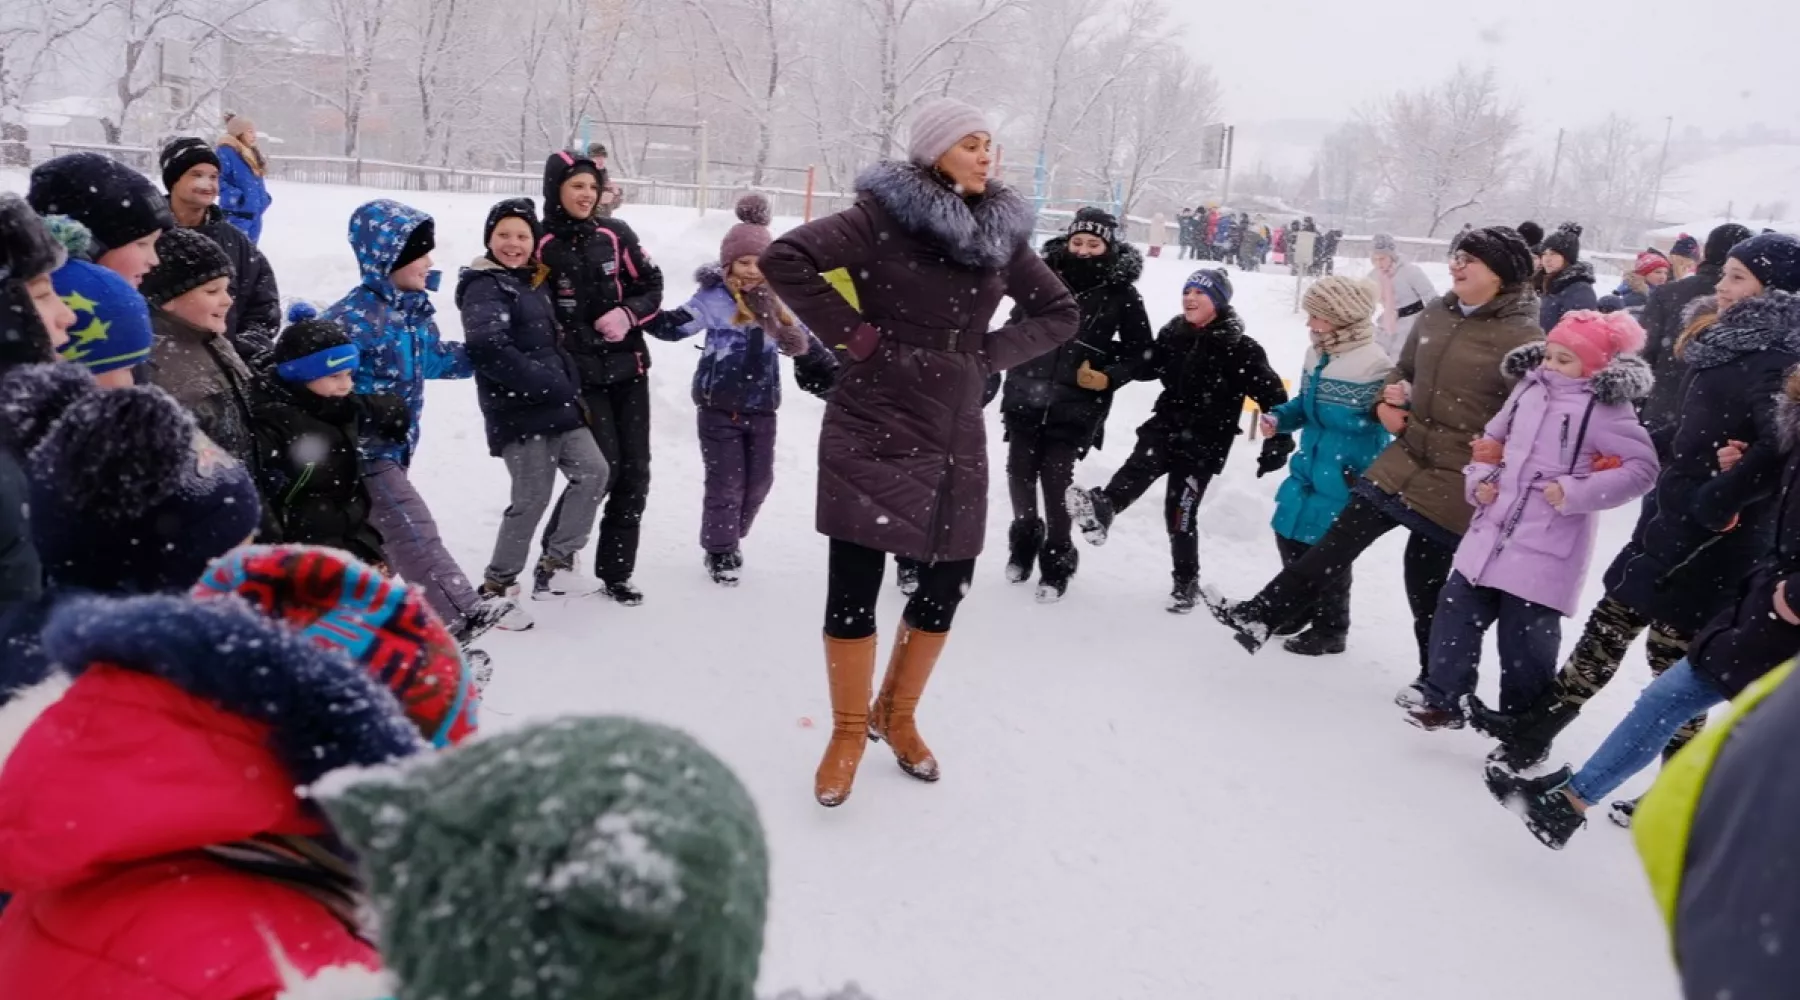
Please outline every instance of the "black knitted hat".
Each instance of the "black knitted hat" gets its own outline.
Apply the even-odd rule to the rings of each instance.
[[[196,230],[174,228],[164,233],[157,243],[158,264],[143,277],[139,291],[152,306],[158,307],[217,278],[233,276],[233,266],[230,259],[220,246]]]

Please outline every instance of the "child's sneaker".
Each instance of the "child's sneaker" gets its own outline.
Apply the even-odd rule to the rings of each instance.
[[[553,600],[584,597],[598,593],[602,588],[600,581],[582,574],[571,567],[557,566],[541,562],[534,573],[533,600]]]
[[[460,647],[466,650],[474,641],[494,628],[512,612],[518,609],[518,605],[509,595],[488,593],[483,595],[475,608],[465,614],[461,622],[451,630]]]
[[[1621,828],[1631,829],[1639,803],[1639,799],[1616,800],[1611,804],[1608,816],[1612,822]]]
[[[625,607],[634,607],[641,606],[644,601],[644,595],[630,580],[613,583],[605,583],[598,592]]]
[[[487,687],[491,682],[493,671],[490,654],[481,650],[466,650],[464,654],[465,661],[471,672],[473,685],[478,696],[484,694]]]
[[[736,587],[741,581],[740,571],[742,564],[741,557],[735,550],[731,552],[713,553],[706,553],[704,560],[708,572],[713,582],[724,587]]]
[[[520,586],[516,584],[503,585],[491,580],[483,583],[480,593],[483,598],[497,596],[511,600],[513,604],[512,610],[503,616],[494,627],[503,631],[521,632],[535,628],[535,622],[519,603]]]
[[[1085,490],[1077,486],[1070,486],[1065,498],[1069,513],[1081,530],[1084,538],[1091,545],[1100,546],[1105,544],[1115,514],[1111,503],[1101,489]]]
[[[1185,615],[1190,614],[1196,609],[1200,599],[1200,587],[1196,579],[1175,582],[1166,610],[1173,614]]]

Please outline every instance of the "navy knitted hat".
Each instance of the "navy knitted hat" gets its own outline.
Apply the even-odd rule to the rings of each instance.
[[[1737,223],[1724,223],[1712,230],[1706,241],[1704,262],[1721,267],[1729,257],[1733,248],[1744,241],[1751,239],[1754,234],[1746,227]],[[1679,244],[1675,252],[1680,253]]]
[[[80,152],[58,157],[41,164],[31,171],[28,201],[40,215],[66,215],[82,223],[94,237],[96,257],[159,231],[175,230],[176,224],[166,200],[147,177],[124,164],[98,153]]]
[[[1678,256],[1697,261],[1700,257],[1700,244],[1696,238],[1686,233],[1681,233],[1675,241],[1670,252],[1670,256]],[[1724,259],[1723,252],[1715,263],[1722,263]]]
[[[1536,268],[1531,248],[1517,232],[1509,228],[1497,226],[1471,230],[1462,234],[1455,243],[1455,251],[1467,254],[1479,260],[1498,276],[1504,287],[1516,286],[1530,278]],[[1551,249],[1546,239],[1546,249]]]
[[[532,233],[534,250],[542,237],[542,227],[532,200],[527,197],[518,197],[504,200],[495,204],[490,210],[484,223],[483,240],[484,248],[491,242],[494,230],[501,221],[508,218],[516,218],[526,222]]]
[[[107,592],[174,592],[191,587],[212,559],[247,541],[260,522],[260,501],[249,472],[197,429],[191,416],[159,388],[144,386],[106,391],[69,376],[76,366],[50,365],[17,369],[0,382],[0,406],[26,454],[32,537],[48,577],[57,584]]]
[[[1223,269],[1201,269],[1192,273],[1184,283],[1183,292],[1192,289],[1198,289],[1210,298],[1217,309],[1223,310],[1230,304],[1233,294],[1233,288],[1227,272]]]
[[[1800,240],[1785,234],[1772,233],[1755,236],[1736,244],[1729,254],[1730,258],[1738,260],[1766,287],[1792,293],[1800,291]]]
[[[277,376],[285,382],[303,383],[330,376],[343,371],[356,372],[361,352],[339,322],[319,318],[316,310],[306,303],[296,303],[288,312],[289,325],[281,334],[274,347],[271,357]]]
[[[1117,241],[1118,222],[1115,217],[1101,209],[1092,207],[1083,207],[1077,211],[1067,231],[1070,236],[1082,233],[1092,235],[1104,241],[1110,249]]]
[[[1562,256],[1567,264],[1572,265],[1580,260],[1580,240],[1583,230],[1578,223],[1564,223],[1557,231],[1545,237],[1542,242],[1542,252],[1554,252]]]

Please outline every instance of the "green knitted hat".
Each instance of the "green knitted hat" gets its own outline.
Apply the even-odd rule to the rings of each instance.
[[[515,730],[385,772],[326,783],[313,791],[360,858],[380,927],[381,950],[401,1000],[524,997],[540,1000],[752,1000],[763,943],[770,868],[763,831],[749,793],[723,763],[688,735],[663,726],[621,717],[561,719]]]

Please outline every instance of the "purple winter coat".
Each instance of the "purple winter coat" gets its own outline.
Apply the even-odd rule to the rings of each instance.
[[[1506,404],[1487,426],[1483,436],[1505,443],[1501,465],[1474,463],[1465,468],[1466,496],[1476,513],[1456,553],[1454,568],[1477,586],[1492,588],[1573,616],[1592,554],[1598,512],[1619,507],[1648,493],[1660,472],[1654,446],[1631,403],[1648,395],[1653,382],[1648,365],[1636,356],[1622,356],[1589,379],[1573,379],[1540,367],[1545,345],[1536,342],[1508,353],[1502,370],[1521,379]],[[1499,484],[1498,499],[1490,505],[1477,504],[1474,491],[1483,481]],[[1543,495],[1553,481],[1562,485],[1566,500],[1560,512]],[[1603,455],[1620,459],[1620,467],[1595,471],[1594,460]]]
[[[927,562],[974,559],[983,550],[988,493],[987,448],[982,406],[989,376],[1052,350],[1079,332],[1079,310],[1073,295],[1028,244],[1034,221],[1032,208],[1020,194],[996,181],[979,200],[965,201],[923,168],[885,161],[866,170],[857,180],[858,200],[851,208],[793,230],[777,240],[761,258],[761,270],[782,301],[825,343],[844,353],[847,363],[828,402],[819,444],[817,529],[828,537]],[[1024,311],[1023,321],[989,332],[990,321],[1008,294]],[[861,314],[822,275],[844,268],[854,283]]]

